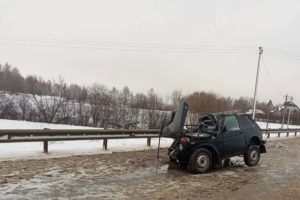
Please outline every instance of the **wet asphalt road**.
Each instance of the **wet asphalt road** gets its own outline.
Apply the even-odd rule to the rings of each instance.
[[[4,161],[0,162],[1,176],[0,183],[0,199],[146,199],[268,199],[300,199],[300,190],[298,189],[300,182],[300,138],[293,139],[268,141],[268,153],[262,155],[260,164],[254,168],[245,166],[242,158],[235,158],[231,166],[200,175],[189,174],[185,169],[168,165],[167,157],[163,155],[158,172],[155,167],[155,150],[84,156],[76,156],[43,160],[32,160]],[[166,155],[166,149],[161,154]]]

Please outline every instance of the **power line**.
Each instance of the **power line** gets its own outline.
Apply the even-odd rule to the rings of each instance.
[[[98,49],[102,50],[119,51],[130,51],[153,52],[163,52],[196,53],[251,53],[255,50],[250,47],[244,46],[226,45],[222,45],[218,46],[214,45],[196,45],[174,44],[169,44],[147,43],[140,43],[118,42],[109,42],[93,41],[89,40],[85,41],[81,40],[52,39],[34,38],[7,38],[1,39],[0,36],[0,41],[2,44],[6,44],[30,46],[41,46],[52,47],[75,48]]]
[[[0,40],[1,38],[8,41],[13,41],[34,42],[40,42],[63,43],[74,44],[97,45],[118,46],[135,47],[154,48],[177,48],[184,49],[188,48],[195,49],[203,49],[201,48],[208,49],[239,49],[252,50],[257,48],[253,46],[233,45],[208,45],[186,44],[181,44],[159,43],[148,43],[126,42],[107,41],[87,40],[80,40],[55,38],[51,38],[29,37],[15,37],[9,36],[11,37],[4,36],[6,37],[0,36]]]
[[[255,53],[257,47],[253,46],[237,45],[208,45],[186,44],[159,43],[131,42],[108,41],[88,40],[73,39],[53,38],[31,37],[26,37],[10,36],[0,35],[0,43],[8,45],[38,46],[51,47],[67,48],[90,49],[110,51],[117,51],[140,52],[156,52],[179,53],[231,53],[236,54],[251,53]],[[294,59],[300,60],[300,54],[294,52],[271,48],[264,48],[265,54],[273,56],[286,57]]]
[[[267,66],[263,56],[262,55],[262,60],[264,68],[267,74],[268,78],[270,81],[273,87],[276,91],[281,98],[282,93],[281,92],[275,84],[270,74]]]
[[[272,53],[275,53],[287,55],[300,56],[300,54],[299,53],[285,50],[272,48],[267,48],[266,50]]]
[[[266,50],[266,54],[268,55],[280,57],[285,57],[293,59],[300,60],[300,54],[295,52],[288,51],[276,49],[268,48]]]
[[[231,49],[225,50],[216,49],[208,50],[183,50],[165,49],[147,48],[149,49],[137,48],[124,48],[126,47],[119,48],[115,48],[96,46],[90,46],[66,45],[58,44],[60,45],[52,44],[47,44],[41,43],[43,44],[33,43],[12,43],[2,42],[0,41],[1,44],[6,45],[11,45],[32,46],[39,46],[44,47],[59,48],[80,49],[102,50],[109,51],[115,51],[136,52],[146,52],[159,53],[157,52],[166,53],[202,53],[206,54],[215,53],[242,54],[250,54],[254,52],[250,51],[246,51],[232,50]]]
[[[267,53],[264,55],[268,55],[277,57],[281,57],[295,60],[300,60],[300,57],[296,56],[287,55],[272,53]]]

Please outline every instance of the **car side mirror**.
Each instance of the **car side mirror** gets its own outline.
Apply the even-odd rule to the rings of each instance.
[[[223,125],[222,128],[222,132],[227,132],[227,128],[226,125]]]

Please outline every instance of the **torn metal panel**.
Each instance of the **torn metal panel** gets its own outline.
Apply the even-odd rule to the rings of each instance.
[[[164,137],[178,138],[181,134],[183,129],[187,114],[189,107],[187,103],[185,102],[181,102],[175,114],[173,112],[171,118],[171,119],[169,123],[166,127],[163,128],[162,135]]]

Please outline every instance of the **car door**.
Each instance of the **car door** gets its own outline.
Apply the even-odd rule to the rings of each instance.
[[[228,156],[236,154],[240,152],[242,152],[244,144],[239,123],[236,116],[234,115],[228,115],[230,116],[225,116],[223,123],[223,127],[227,127],[222,130],[223,138],[224,152],[223,152],[225,156]]]

